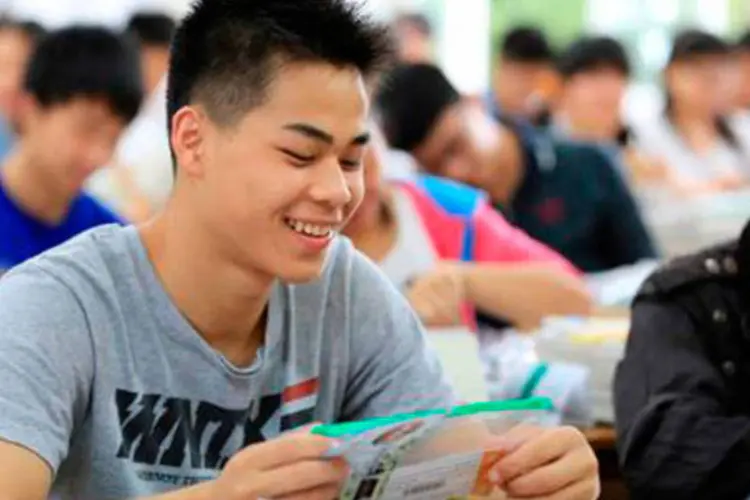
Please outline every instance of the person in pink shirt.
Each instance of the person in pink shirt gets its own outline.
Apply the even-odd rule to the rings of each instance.
[[[427,327],[463,326],[476,327],[476,311],[508,322],[519,329],[535,328],[546,315],[581,315],[590,312],[591,300],[578,270],[557,253],[510,225],[488,202],[483,192],[445,179],[415,174],[396,176],[382,174],[393,159],[382,140],[377,137],[365,158],[365,198],[344,232],[359,250],[378,263],[397,288],[403,291]]]

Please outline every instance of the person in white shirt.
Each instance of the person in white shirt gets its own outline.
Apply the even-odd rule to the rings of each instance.
[[[726,116],[726,95],[730,91],[733,50],[729,44],[714,35],[696,30],[687,30],[676,37],[665,73],[666,106],[664,111],[651,123],[645,124],[638,133],[639,145],[647,153],[664,161],[668,167],[674,185],[682,195],[698,195],[736,189],[747,185],[750,166],[748,152],[744,150]]]
[[[140,49],[141,67],[144,88],[148,97],[139,114],[123,136],[110,168],[104,170],[92,180],[91,187],[93,191],[113,205],[129,220],[138,221],[146,219],[163,206],[171,190],[173,180],[168,137],[163,125],[166,120],[166,84],[165,77],[168,66],[170,44],[175,28],[175,21],[168,15],[156,12],[140,12],[133,15],[129,21],[125,32],[137,41]]]

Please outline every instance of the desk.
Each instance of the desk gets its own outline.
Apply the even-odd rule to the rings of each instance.
[[[618,459],[616,449],[616,437],[614,429],[610,427],[596,427],[583,432],[594,450],[599,461],[600,473],[600,478],[602,489],[602,493],[600,497],[603,500],[629,500],[630,497],[619,469]]]

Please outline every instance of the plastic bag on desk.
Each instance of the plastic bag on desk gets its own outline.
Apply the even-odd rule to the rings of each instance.
[[[589,387],[590,370],[586,367],[578,364],[557,362],[549,363],[540,360],[536,352],[533,337],[506,331],[500,339],[494,342],[485,342],[482,355],[487,371],[487,378],[490,400],[500,400],[523,399],[534,397],[548,398],[559,413],[564,424],[586,427],[594,424],[593,406],[590,400]]]
[[[449,500],[467,498],[504,498],[504,494],[489,482],[488,471],[503,455],[500,445],[492,445],[500,437],[523,425],[531,424],[545,426],[557,424],[557,419],[548,400],[538,398],[533,400],[475,404],[457,407],[451,410],[424,412],[368,421],[317,427],[312,432],[341,440],[341,444],[329,452],[329,456],[344,456],[351,467],[350,476],[340,496],[340,500]]]
[[[607,271],[587,274],[585,280],[597,304],[604,307],[628,307],[644,282],[659,266],[659,260],[649,259],[629,265],[623,266]]]

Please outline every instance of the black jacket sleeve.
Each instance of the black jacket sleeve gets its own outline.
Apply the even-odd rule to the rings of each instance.
[[[731,396],[720,372],[709,360],[696,333],[696,328],[710,328],[711,324],[697,326],[680,306],[641,301],[634,306],[631,332],[625,356],[616,373],[614,388],[619,451],[622,468],[633,497],[640,500],[657,499],[747,499],[750,495],[750,420],[747,416],[729,414],[726,403]]]

